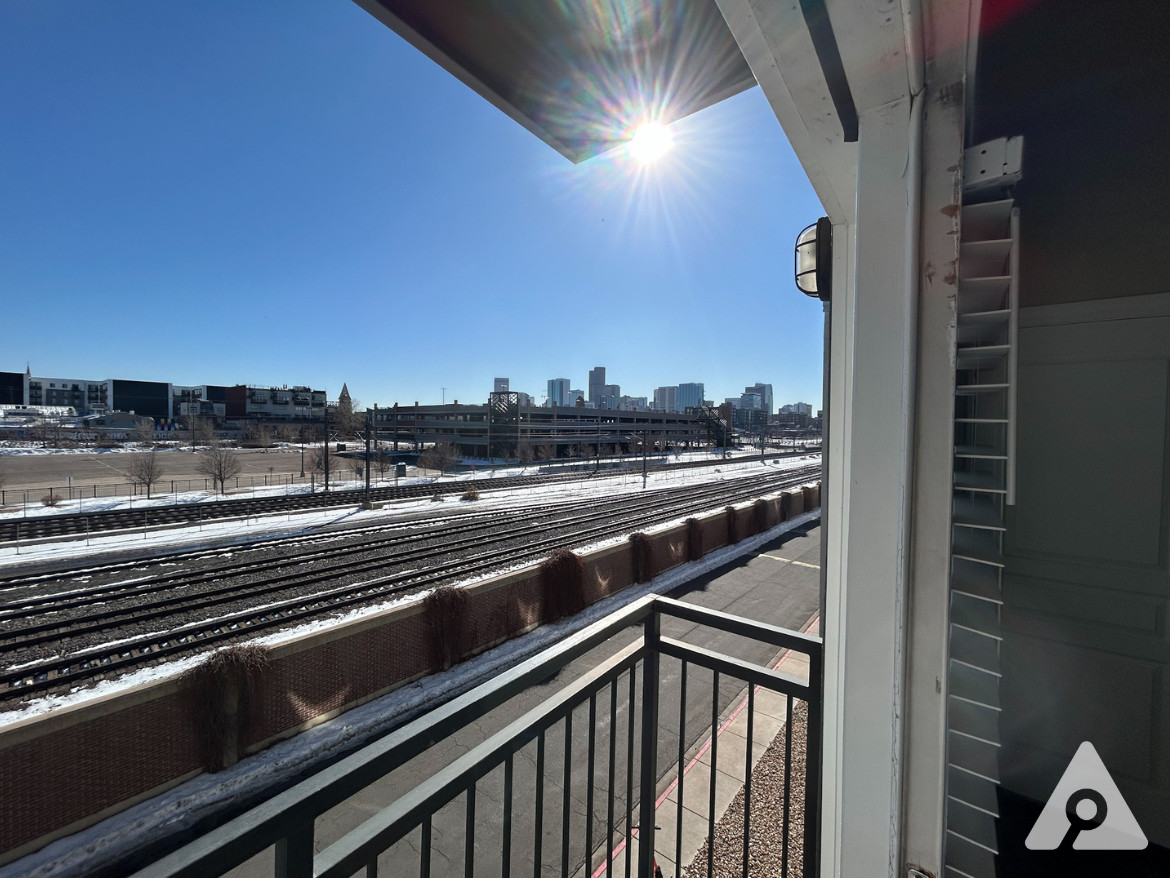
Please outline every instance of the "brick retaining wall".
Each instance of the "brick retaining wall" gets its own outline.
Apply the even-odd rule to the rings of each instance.
[[[209,744],[199,731],[198,712],[209,708],[196,701],[190,682],[177,676],[56,710],[0,729],[0,865],[202,773]],[[422,602],[414,602],[286,641],[267,649],[268,664],[241,702],[229,696],[225,708],[238,728],[213,747],[226,765],[433,672],[432,626]],[[464,659],[536,627],[544,616],[544,602],[538,565],[466,586],[466,604],[453,626]],[[623,542],[582,556],[586,604],[593,603],[633,585],[635,572],[630,542]],[[728,544],[728,515],[735,515],[735,532],[740,540],[760,532],[758,511],[749,504],[698,518],[703,555]],[[648,534],[649,578],[687,562],[689,530],[685,524]],[[766,502],[765,524],[769,528],[819,504],[819,487],[792,490]]]

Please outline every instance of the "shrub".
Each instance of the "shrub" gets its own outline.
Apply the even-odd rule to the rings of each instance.
[[[461,500],[466,501],[478,501],[480,497],[478,490],[474,487],[470,487],[462,494]]]
[[[768,515],[768,501],[761,498],[756,500],[754,506],[756,533],[762,533],[768,529],[767,523]]]
[[[649,539],[644,533],[637,532],[630,535],[628,539],[631,547],[632,575],[635,583],[643,583],[648,582],[653,578],[652,569],[652,558],[651,545]]]
[[[423,601],[424,612],[428,629],[431,636],[432,662],[438,668],[446,670],[472,650],[467,633],[464,615],[467,597],[463,590],[452,586],[440,586],[428,594]]]
[[[42,496],[40,501],[44,507],[57,507],[62,503],[63,499],[60,495],[50,492],[50,493]]]
[[[544,617],[546,622],[554,621],[565,616],[574,614],[585,608],[584,587],[584,566],[579,556],[567,549],[556,549],[541,563],[541,586],[544,599]]]
[[[703,555],[702,546],[702,527],[700,522],[697,518],[691,517],[686,520],[687,534],[687,557],[688,561],[696,561],[701,559]]]
[[[198,732],[200,746],[207,770],[215,771],[228,767],[237,761],[242,750],[242,737],[250,725],[250,705],[259,686],[261,675],[269,666],[266,648],[254,645],[233,645],[214,653],[204,662],[183,672],[180,679],[186,686],[188,705]]]

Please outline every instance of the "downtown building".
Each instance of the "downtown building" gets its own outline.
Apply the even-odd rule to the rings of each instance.
[[[323,420],[326,403],[326,393],[304,386],[176,385],[169,382],[120,379],[90,379],[35,376],[27,369],[25,373],[0,372],[0,405],[23,406],[33,409],[71,410],[78,418],[123,411],[150,418],[161,428],[173,426],[179,419],[189,417],[208,417],[221,423],[233,420]]]

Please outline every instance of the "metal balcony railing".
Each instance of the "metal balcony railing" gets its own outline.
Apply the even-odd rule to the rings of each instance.
[[[682,770],[697,761],[696,743],[710,760],[705,859],[699,856],[687,875],[712,874],[718,847],[726,875],[727,846],[716,813],[716,779],[730,760],[719,763],[718,730],[730,699],[746,717],[748,742],[752,741],[759,689],[786,696],[786,721],[778,739],[784,753],[782,776],[765,791],[753,777],[753,747],[741,747],[743,786],[736,801],[734,874],[751,875],[753,785],[762,801],[779,802],[779,836],[766,845],[771,866],[784,875],[815,876],[818,826],[822,647],[820,638],[651,595],[588,627],[485,684],[437,708],[194,841],[138,873],[142,877],[221,875],[271,848],[271,868],[278,878],[297,876],[466,875],[655,876],[656,857],[676,863],[694,856],[693,812],[687,817],[691,850],[684,845],[684,785],[698,782]],[[314,833],[318,818],[428,749],[538,683],[545,682],[591,650],[634,625],[635,640],[439,771],[318,853]],[[808,657],[808,680],[663,635],[663,624],[694,633],[713,628],[772,655],[772,647]],[[794,704],[806,705],[803,739],[795,739]],[[711,699],[697,710],[690,702],[697,695]],[[803,766],[792,756],[803,748]]]

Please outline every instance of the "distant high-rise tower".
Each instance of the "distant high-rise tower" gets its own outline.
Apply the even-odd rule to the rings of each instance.
[[[751,393],[758,394],[761,398],[762,403],[760,407],[770,415],[773,413],[773,397],[772,386],[769,384],[758,383],[744,388],[746,393]]]
[[[602,387],[598,402],[597,407],[607,409],[618,409],[620,404],[620,399],[621,393],[619,385],[613,385],[607,384]]]
[[[684,413],[688,407],[697,407],[703,404],[705,390],[703,382],[694,382],[678,384],[677,397],[677,410]]]
[[[562,406],[569,405],[568,398],[570,387],[570,383],[569,379],[563,378],[548,379],[547,388],[548,402],[550,406]]]
[[[676,386],[663,386],[655,389],[653,393],[654,409],[660,412],[679,412],[678,393],[679,388]]]
[[[589,371],[588,384],[588,401],[595,404],[600,405],[601,400],[606,382],[606,367],[599,366]]]
[[[494,392],[499,393],[504,393],[509,392],[509,378],[505,377],[502,378],[498,377],[494,379]]]

